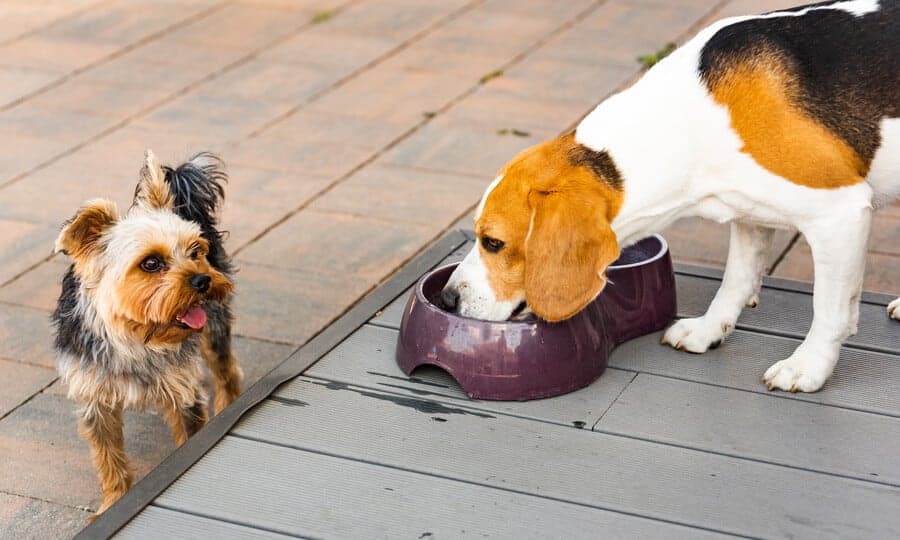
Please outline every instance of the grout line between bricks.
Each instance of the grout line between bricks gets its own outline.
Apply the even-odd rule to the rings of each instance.
[[[8,411],[4,414],[0,415],[0,422],[6,418],[15,412],[29,403],[37,396],[41,394],[56,382],[60,377],[55,377],[48,383],[43,386],[20,403]]]
[[[75,76],[119,57],[129,52],[161,37],[172,31],[207,17],[229,5],[228,1],[219,3],[199,12],[126,45],[88,64],[76,68],[54,81],[38,89],[24,95],[0,107],[0,111],[8,110],[21,103],[46,92],[61,85]],[[11,183],[15,178],[6,183]]]
[[[0,47],[8,45],[34,35],[40,32],[51,29],[61,24],[77,17],[91,10],[99,8],[104,4],[109,4],[113,0],[99,0],[82,8],[74,10],[53,20],[47,24],[33,28],[22,33],[11,37],[1,42]]]
[[[94,511],[86,506],[76,506],[46,499],[29,495],[14,493],[0,488],[0,493],[12,496],[23,498],[67,508],[87,513],[91,513]]]

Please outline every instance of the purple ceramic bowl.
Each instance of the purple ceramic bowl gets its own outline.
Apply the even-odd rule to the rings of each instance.
[[[607,269],[608,284],[602,293],[582,311],[565,321],[550,323],[538,320],[493,322],[468,318],[445,311],[434,303],[457,264],[444,266],[427,274],[419,281],[404,310],[398,339],[397,360],[400,368],[408,375],[422,365],[436,366],[448,372],[471,398],[494,400],[525,400],[555,396],[587,386],[599,377],[606,368],[609,354],[618,343],[664,328],[672,321],[676,313],[675,280],[667,245],[662,236],[656,235],[644,239],[623,251],[620,258]]]

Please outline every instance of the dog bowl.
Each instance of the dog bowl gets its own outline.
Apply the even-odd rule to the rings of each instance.
[[[609,353],[621,342],[664,328],[673,320],[676,312],[675,279],[667,245],[662,236],[654,235],[624,249],[619,259],[606,270],[608,282],[603,292],[583,310],[565,321],[550,323],[535,319],[523,321],[486,321],[459,316],[440,308],[440,293],[457,264],[447,265],[428,273],[419,281],[406,306],[402,318],[396,355],[399,367],[407,376],[423,365],[436,366],[451,374],[470,398],[492,400],[526,400],[560,395],[589,385],[605,371]]]

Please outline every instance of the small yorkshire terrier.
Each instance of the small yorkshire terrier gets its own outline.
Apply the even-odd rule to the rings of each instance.
[[[176,444],[180,446],[208,421],[203,369],[197,356],[202,355],[215,383],[214,412],[218,413],[239,395],[242,373],[231,350],[232,313],[229,300],[233,289],[231,261],[223,248],[222,235],[217,229],[217,210],[224,196],[223,184],[227,179],[222,161],[211,153],[201,153],[177,168],[161,167],[151,151],[147,151],[131,208],[121,217],[113,201],[90,200],[63,226],[54,247],[69,255],[73,261],[62,281],[62,291],[52,319],[56,331],[55,342],[59,373],[68,386],[68,396],[77,402],[79,433],[90,444],[93,462],[99,476],[103,497],[97,516],[129,490],[132,478],[124,451],[123,409],[158,409],[169,424]]]

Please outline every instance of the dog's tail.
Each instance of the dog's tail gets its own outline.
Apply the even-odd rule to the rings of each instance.
[[[174,212],[182,218],[200,225],[202,235],[210,244],[209,259],[213,266],[225,270],[231,267],[222,245],[223,233],[218,230],[218,214],[224,198],[224,185],[228,180],[224,162],[216,155],[210,152],[200,152],[176,168],[166,166],[162,167],[165,177],[174,200]]]
[[[215,154],[208,152],[200,152],[176,168],[166,166],[162,167],[171,193],[174,199],[174,212],[184,219],[198,223],[205,231],[207,226],[215,231],[218,220],[218,212],[224,197],[224,184],[228,180],[223,161]]]

